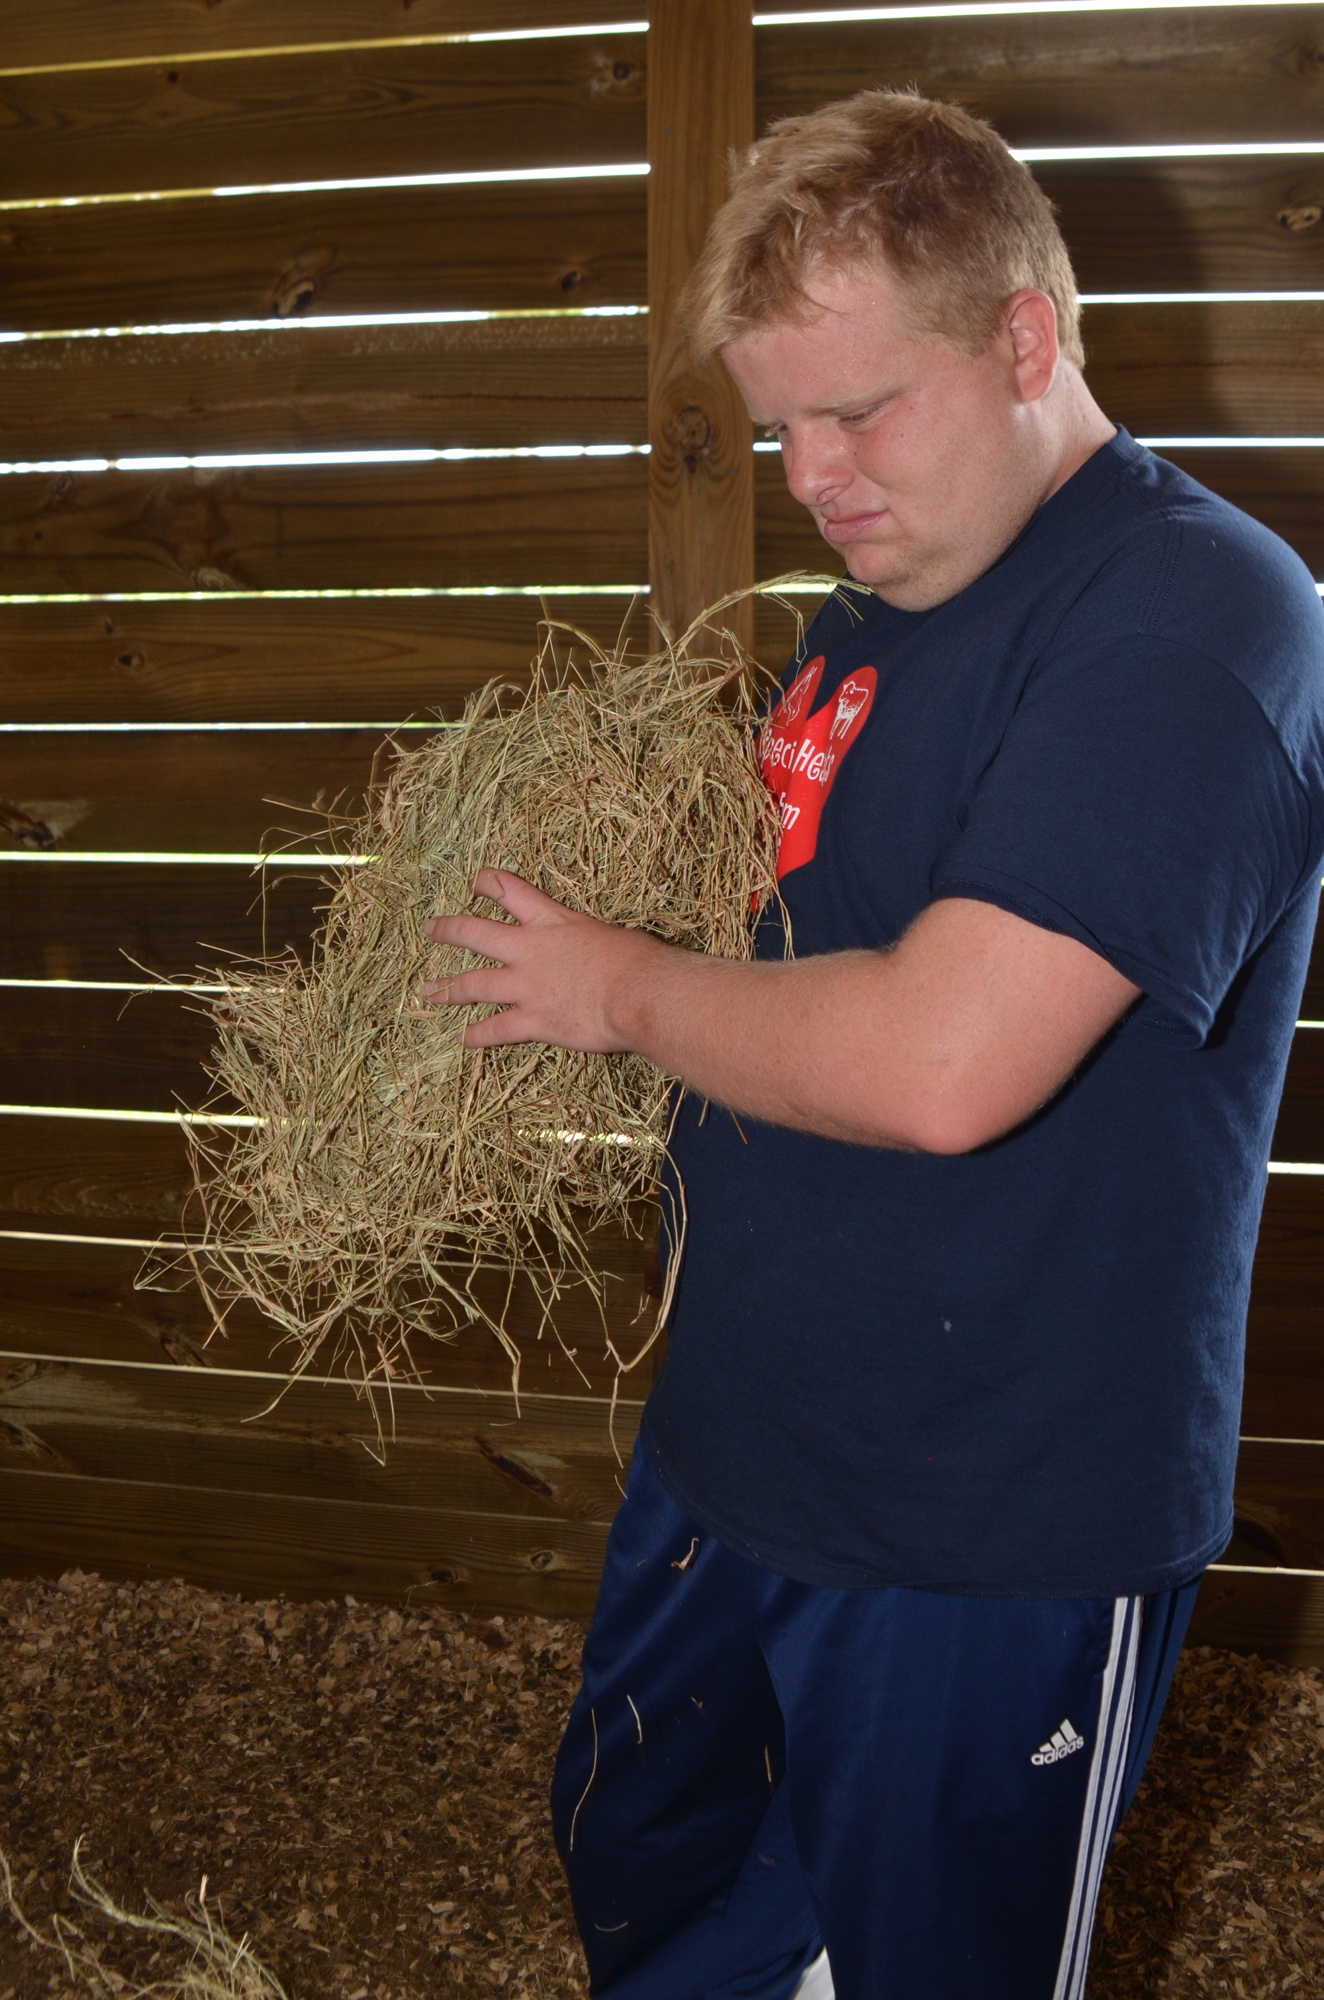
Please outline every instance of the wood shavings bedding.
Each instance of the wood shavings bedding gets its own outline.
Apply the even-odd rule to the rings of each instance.
[[[439,1993],[493,1991],[530,2000],[584,2000],[587,1987],[544,1808],[551,1760],[575,1683],[582,1628],[571,1622],[275,1599],[254,1603],[172,1582],[122,1585],[70,1572],[58,1582],[0,1582],[0,1824],[25,1909],[37,1923],[70,1906],[66,1884],[73,1841],[86,1832],[85,1859],[122,1901],[137,1909],[149,1891],[179,1911],[206,1873],[209,1902],[236,1936],[247,1930],[294,2000],[430,2000]],[[1324,1999],[1324,1675],[1200,1647],[1186,1653],[1144,1788],[1115,1848],[1097,1934],[1089,2000]],[[0,1916],[0,2000],[76,2000],[64,1973]],[[107,1936],[103,1961],[131,1980],[162,1977],[151,1938]]]

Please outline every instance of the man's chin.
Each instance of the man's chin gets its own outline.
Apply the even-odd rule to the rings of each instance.
[[[874,587],[905,583],[912,573],[913,564],[905,550],[895,546],[883,546],[871,541],[843,545],[833,544],[838,555],[843,557],[850,575],[859,582]]]

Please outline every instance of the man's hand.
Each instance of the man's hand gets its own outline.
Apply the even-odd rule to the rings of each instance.
[[[474,892],[505,909],[516,922],[509,923],[468,914],[443,914],[424,925],[430,939],[492,958],[497,964],[424,983],[423,996],[432,1005],[494,1004],[504,1011],[469,1023],[462,1037],[466,1047],[485,1047],[535,1041],[580,1051],[611,1053],[630,1049],[628,997],[649,977],[650,962],[672,949],[641,932],[614,927],[562,905],[510,871],[483,868],[474,879]]]

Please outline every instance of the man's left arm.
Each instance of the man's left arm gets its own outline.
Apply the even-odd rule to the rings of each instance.
[[[432,919],[429,936],[498,961],[424,986],[432,1005],[496,1004],[502,1011],[468,1024],[463,1039],[470,1048],[536,1041],[579,1050],[639,1053],[680,1079],[695,1093],[766,1122],[862,1145],[959,1155],[1001,1137],[1055,1095],[1091,1049],[1139,997],[1140,989],[1086,945],[975,898],[951,897],[932,903],[891,950],[842,952],[790,962],[741,962],[705,957],[567,909],[508,871],[483,870],[474,890],[507,910],[510,922],[457,913]]]

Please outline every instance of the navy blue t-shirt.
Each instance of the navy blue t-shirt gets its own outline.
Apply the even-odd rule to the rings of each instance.
[[[1308,572],[1278,538],[1121,433],[1045,504],[995,566],[955,598],[925,613],[903,613],[858,590],[836,592],[812,625],[764,736],[765,767],[783,800],[783,892],[796,956],[892,945],[935,898],[976,897],[1084,942],[1137,984],[1145,995],[1046,1108],[1004,1138],[956,1158],[868,1148],[778,1128],[685,1098],[673,1142],[689,1214],[667,1362],[644,1415],[644,1440],[666,1488],[700,1525],[752,1560],[805,1583],[1071,1597],[1158,1592],[1191,1579],[1229,1540],[1248,1286],[1274,1118],[1310,949],[1324,836],[1324,614]],[[759,954],[782,955],[778,925],[763,921]]]

